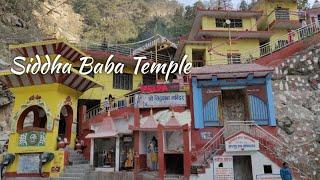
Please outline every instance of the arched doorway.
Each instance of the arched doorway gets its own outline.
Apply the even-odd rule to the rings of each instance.
[[[34,130],[45,130],[46,128],[47,120],[47,116],[45,111],[42,107],[35,105],[34,105],[25,109],[21,114],[17,122],[17,131]]]
[[[65,105],[61,108],[60,113],[60,118],[59,123],[58,136],[62,138],[67,138],[68,142],[70,142],[71,138],[72,127],[73,119],[73,112],[72,107],[68,105]]]

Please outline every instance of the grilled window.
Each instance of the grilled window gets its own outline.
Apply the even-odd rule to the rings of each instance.
[[[125,73],[119,74],[115,74],[114,72],[113,77],[113,88],[115,89],[132,90],[133,84],[133,76],[134,75]]]
[[[230,20],[230,24],[230,28],[242,28],[243,26],[242,19],[228,19]],[[228,23],[227,25],[226,23],[226,19],[216,19],[216,27],[227,28],[229,27]]]
[[[231,64],[240,64],[241,62],[241,55],[239,54],[228,54],[227,57],[228,63]]]

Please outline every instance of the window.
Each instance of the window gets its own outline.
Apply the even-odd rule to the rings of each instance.
[[[144,74],[143,77],[143,85],[151,85],[156,84],[156,75],[150,74]]]
[[[276,9],[275,11],[275,15],[276,19],[285,20],[289,20],[290,18],[289,11],[285,9],[283,9],[279,8],[281,9]]]
[[[45,129],[47,120],[46,112],[45,111],[42,107],[34,105],[29,107],[23,111],[18,120],[17,127],[17,131],[26,130],[30,130],[41,129]]]
[[[113,88],[115,89],[132,90],[133,82],[133,75],[131,74],[125,73],[119,74],[115,74],[114,72],[113,77]]]
[[[241,62],[241,56],[242,55],[238,54],[229,53],[227,56],[228,63],[231,64],[240,64]]]
[[[192,61],[193,67],[201,67],[205,65],[205,61],[204,59],[205,53],[205,49],[193,49],[192,52]]]
[[[230,28],[241,28],[243,27],[242,20],[243,19],[229,19],[231,23],[230,23]],[[226,19],[216,19],[216,27],[227,28],[229,27],[228,23],[227,25],[226,23]]]
[[[264,174],[272,174],[272,166],[270,165],[264,165]]]

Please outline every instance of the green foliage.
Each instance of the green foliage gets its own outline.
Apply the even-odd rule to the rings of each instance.
[[[249,7],[246,1],[244,0],[242,0],[240,4],[239,9],[243,11],[248,10]]]
[[[216,9],[233,9],[233,7],[232,0],[213,0],[211,6]]]
[[[308,0],[297,0],[298,8],[299,9],[305,9],[309,7]]]
[[[100,42],[105,41],[112,43],[120,43],[134,41],[144,39],[152,36],[156,34],[160,34],[169,37],[174,37],[188,33],[195,17],[196,6],[204,6],[200,1],[191,6],[184,7],[176,1],[168,0],[73,0],[72,3],[73,9],[84,17],[85,26],[82,39]]]

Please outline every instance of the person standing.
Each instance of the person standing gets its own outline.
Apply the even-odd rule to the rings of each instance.
[[[286,162],[284,162],[282,168],[280,170],[280,175],[282,180],[290,180],[294,179],[292,177],[292,173]]]
[[[109,111],[110,107],[110,103],[108,98],[105,98],[104,105],[104,107],[106,112]]]

